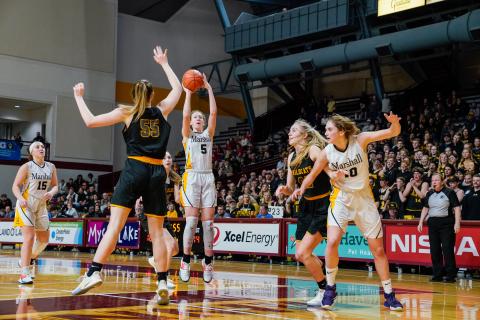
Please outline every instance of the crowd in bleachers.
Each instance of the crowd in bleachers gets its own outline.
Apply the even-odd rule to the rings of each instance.
[[[371,173],[370,182],[380,215],[386,219],[404,219],[419,218],[422,207],[422,199],[430,187],[430,178],[434,172],[441,172],[446,185],[454,190],[462,204],[462,219],[480,220],[480,127],[480,102],[465,102],[453,91],[445,97],[439,92],[418,101],[413,101],[406,108],[401,105],[393,105],[387,96],[379,103],[372,97],[362,96],[355,118],[363,131],[383,129],[387,125],[382,112],[392,109],[402,117],[402,134],[395,139],[370,144],[367,149]],[[276,197],[275,191],[279,185],[286,183],[288,150],[287,139],[288,128],[284,128],[260,144],[254,144],[250,132],[231,137],[226,143],[213,145],[213,170],[217,180],[217,218],[248,217],[270,218],[274,216],[295,217],[298,213],[298,202],[284,196]],[[109,217],[111,193],[98,194],[96,181],[91,173],[84,179],[80,174],[76,179],[60,180],[58,193],[48,204],[50,218]],[[322,133],[327,118],[336,108],[335,100],[331,96],[316,110],[302,110],[302,117],[311,122]],[[0,198],[0,217],[14,217],[12,202],[3,194]],[[277,157],[279,161],[268,169],[245,171],[245,168],[271,159]],[[182,216],[182,208],[169,199],[171,203],[168,208],[170,217]],[[141,215],[142,207],[139,200],[131,215]],[[173,169],[181,174],[179,166],[174,164]]]

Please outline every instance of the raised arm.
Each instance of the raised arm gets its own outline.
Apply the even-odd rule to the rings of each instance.
[[[185,139],[189,137],[190,133],[191,110],[191,98],[192,92],[184,87],[185,95],[185,99],[183,109],[182,131],[182,137]]]
[[[208,122],[208,131],[210,138],[213,138],[215,133],[217,116],[217,107],[215,99],[211,85],[209,84],[205,74],[203,74],[204,80],[204,88],[207,89],[209,96],[209,104],[210,112]]]
[[[80,82],[76,84],[73,88],[75,101],[76,101],[79,111],[84,122],[88,128],[100,127],[109,126],[125,121],[129,116],[127,112],[121,108],[117,108],[107,113],[95,116],[91,112],[83,99],[85,88],[84,84]]]
[[[15,178],[14,182],[12,186],[12,191],[15,196],[19,202],[20,206],[25,208],[26,206],[27,208],[27,202],[25,198],[23,196],[21,192],[20,188],[26,179],[28,174],[28,168],[26,163],[19,168],[19,169]]]
[[[163,69],[172,88],[172,89],[165,99],[160,102],[158,106],[160,109],[165,119],[167,119],[168,116],[175,107],[179,100],[182,92],[182,88],[181,84],[179,80],[168,63],[167,54],[168,50],[162,51],[162,48],[160,46],[156,46],[153,51],[154,55],[153,57],[156,62],[161,65]]]
[[[392,138],[399,135],[401,131],[401,127],[400,122],[401,118],[391,112],[388,114],[384,114],[387,121],[392,125],[387,129],[375,131],[367,132],[360,133],[357,138],[357,140],[363,149],[366,149],[367,145],[372,142],[379,141]]]

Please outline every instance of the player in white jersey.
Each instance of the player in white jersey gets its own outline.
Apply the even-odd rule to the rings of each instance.
[[[23,238],[23,243],[21,251],[21,259],[19,264],[21,268],[19,283],[24,284],[29,284],[33,283],[33,277],[31,264],[46,247],[49,239],[49,222],[48,213],[46,209],[46,202],[52,198],[58,191],[56,168],[52,163],[45,161],[45,148],[43,143],[37,141],[32,143],[29,147],[29,151],[31,156],[31,160],[20,167],[18,171],[12,187],[12,191],[17,199],[15,211],[14,227],[21,227]]]
[[[208,90],[210,111],[207,128],[205,128],[206,118],[202,112],[198,111],[191,112],[191,98],[192,92],[185,88],[186,96],[183,111],[182,135],[186,158],[185,171],[182,178],[182,187],[180,193],[180,201],[185,210],[186,222],[183,238],[183,257],[181,262],[179,275],[182,281],[187,282],[190,277],[190,259],[191,249],[198,222],[199,211],[201,211],[205,257],[202,261],[203,273],[203,278],[206,283],[211,282],[213,275],[213,221],[216,203],[216,190],[214,176],[212,172],[212,147],[216,124],[217,108],[212,88],[204,75],[204,87]]]
[[[332,116],[327,122],[325,136],[330,144],[323,150],[319,163],[304,180],[300,189],[295,191],[295,196],[300,196],[305,192],[306,188],[324,168],[328,167],[335,174],[329,174],[333,181],[334,189],[331,194],[327,228],[327,246],[325,254],[327,284],[321,306],[326,309],[330,309],[334,305],[336,294],[335,277],[338,270],[338,248],[349,221],[354,221],[367,240],[374,258],[375,266],[383,286],[385,299],[384,306],[395,311],[403,311],[403,305],[396,299],[392,288],[389,270],[389,265],[383,245],[383,235],[380,217],[376,208],[371,190],[369,186],[369,175],[368,158],[366,152],[367,145],[373,142],[393,138],[401,133],[400,119],[396,114],[385,114],[386,120],[391,124],[388,129],[361,133],[354,122],[347,118],[339,115]]]

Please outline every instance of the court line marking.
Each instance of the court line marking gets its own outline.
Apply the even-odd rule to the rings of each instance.
[[[188,305],[188,307],[204,309],[204,310],[225,311],[232,313],[244,314],[249,315],[266,318],[280,319],[293,320],[300,320],[300,318],[291,318],[273,315],[265,314],[259,314],[251,312],[242,311],[238,311],[234,309],[224,309],[220,308],[208,307],[192,305]],[[122,299],[135,300],[140,301],[149,302],[150,300],[138,298],[121,296],[120,295],[106,294],[94,294],[96,295]],[[174,304],[178,304],[178,302],[177,302],[169,301]]]

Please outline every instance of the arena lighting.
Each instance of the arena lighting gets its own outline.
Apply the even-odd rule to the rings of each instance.
[[[311,71],[315,70],[315,65],[313,61],[313,59],[308,59],[300,61],[301,68],[305,71]]]
[[[21,106],[17,105],[16,105],[13,107],[18,109],[22,107]]]
[[[247,82],[249,81],[249,77],[248,72],[243,72],[245,73],[239,73],[237,76],[239,81],[242,82]]]
[[[393,56],[394,54],[393,50],[390,43],[386,43],[388,44],[382,44],[375,47],[375,49],[379,57]]]
[[[480,27],[475,27],[471,29],[470,28],[470,33],[472,37],[475,41],[479,41],[480,39]]]

